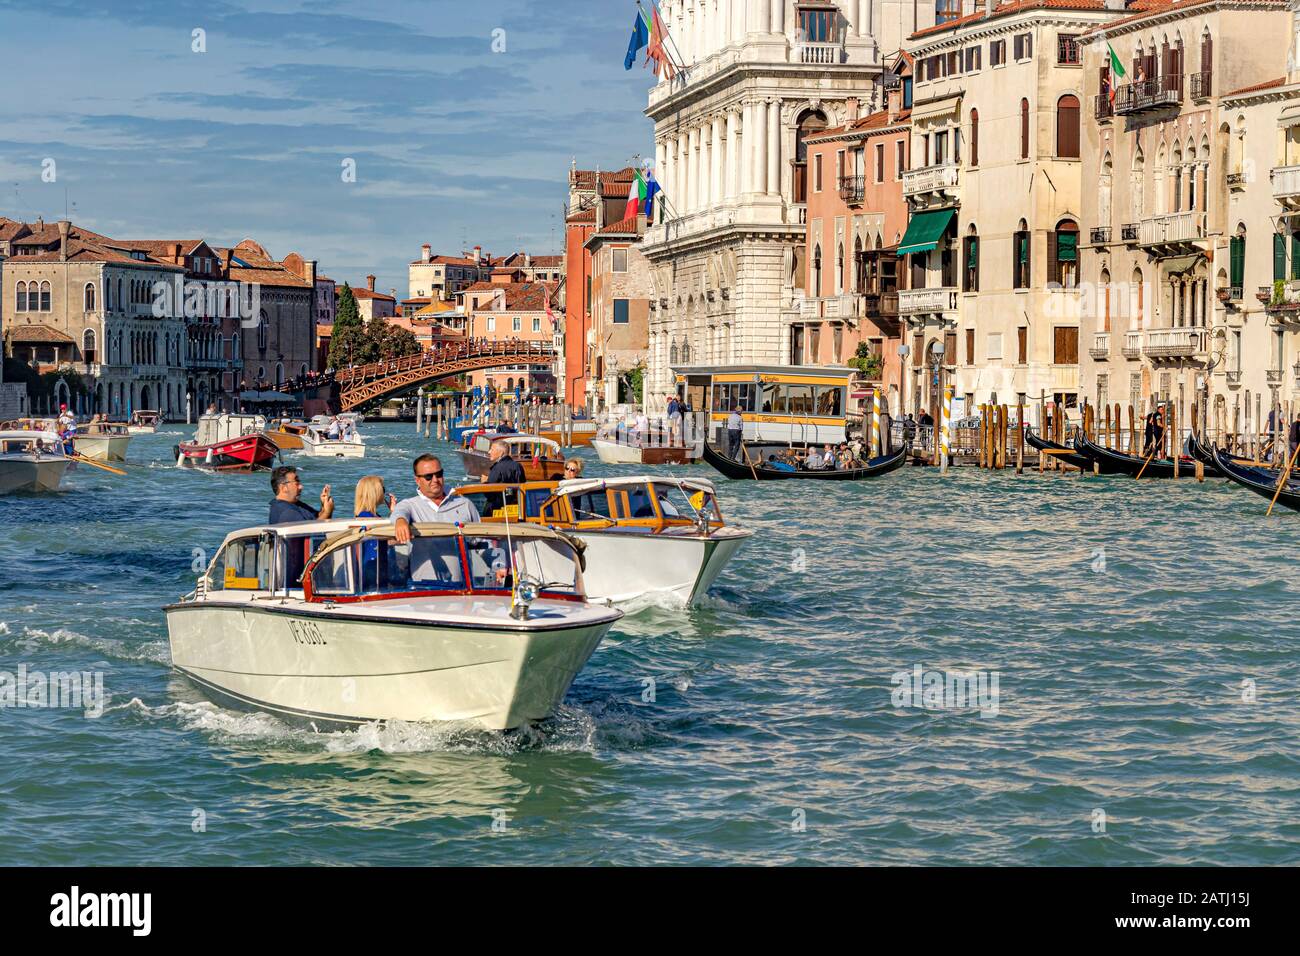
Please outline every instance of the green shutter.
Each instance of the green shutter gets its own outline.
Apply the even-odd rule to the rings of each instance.
[[[1069,232],[1057,232],[1057,258],[1059,262],[1077,262],[1077,233]]]
[[[1020,233],[1018,239],[1018,263],[1025,264],[1028,260],[1028,233]]]
[[[1245,241],[1245,237],[1232,237],[1230,241],[1230,287],[1239,288],[1243,287]]]
[[[1273,280],[1285,279],[1286,275],[1285,236],[1275,233],[1273,237]],[[1235,237],[1232,242],[1236,242]]]
[[[975,236],[968,238],[968,254],[967,269],[976,269],[978,264],[978,240]]]
[[[1291,235],[1291,273],[1290,277],[1293,279],[1300,279],[1300,232],[1293,232]]]

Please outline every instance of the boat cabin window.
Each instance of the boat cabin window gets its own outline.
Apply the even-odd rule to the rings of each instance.
[[[573,520],[578,522],[603,520],[612,521],[612,516],[607,492],[603,490],[571,494],[567,496],[573,513]]]
[[[273,585],[276,590],[286,589],[300,589],[302,585],[301,578],[308,559],[325,539],[325,535],[318,533],[309,535],[284,536],[280,538],[279,547],[280,559],[277,563],[280,570]]]
[[[404,589],[408,587],[417,590],[460,590],[466,587],[458,540],[454,537],[416,538],[410,542],[409,547],[394,544],[385,549],[391,552],[392,560],[387,563],[389,573],[381,589]]]
[[[472,503],[484,520],[509,518],[519,520],[523,518],[519,510],[520,498],[518,489],[511,488],[500,491],[485,491],[459,492]]]
[[[844,388],[837,386],[818,386],[816,392],[816,410],[818,415],[824,417],[840,417],[842,413]]]
[[[541,591],[575,594],[581,592],[578,567],[572,548],[561,540],[529,538],[513,540],[513,569],[538,584]]]
[[[788,413],[792,415],[811,415],[814,411],[814,386],[802,384],[790,384],[782,387],[786,395],[786,408]]]
[[[760,412],[778,414],[786,414],[786,397],[782,386],[776,383],[766,383],[762,385]]]
[[[665,521],[689,523],[693,523],[698,520],[697,514],[703,514],[710,523],[721,524],[722,519],[713,495],[706,491],[685,489],[675,484],[655,483],[654,488],[660,511]]]
[[[213,572],[209,577],[209,589],[214,590],[271,590],[271,536],[246,536],[231,542],[224,547],[214,566]]]
[[[815,414],[824,417],[839,417],[843,414],[845,386],[820,386],[809,384],[785,383],[766,383],[762,386],[760,412],[768,414],[810,416]]]
[[[655,519],[657,515],[649,489],[642,485],[610,490],[610,496],[614,504],[614,519]]]

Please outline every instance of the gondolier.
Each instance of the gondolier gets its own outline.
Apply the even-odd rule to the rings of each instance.
[[[738,459],[743,437],[743,420],[740,405],[735,405],[732,409],[727,420],[728,456],[734,459]]]

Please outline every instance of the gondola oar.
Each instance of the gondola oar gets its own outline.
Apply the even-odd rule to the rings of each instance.
[[[1140,479],[1147,466],[1151,461],[1159,447],[1157,443],[1153,448],[1151,453],[1148,455],[1141,468],[1135,477],[1135,481]]]
[[[114,474],[121,476],[126,476],[127,472],[98,462],[79,454],[69,455],[63,456],[71,461],[82,463],[99,468]]]
[[[758,480],[755,467],[750,460],[747,449],[744,445],[742,439],[741,447],[745,462],[750,468],[754,481]]]
[[[1280,477],[1272,500],[1266,513],[1266,517],[1270,516],[1274,506],[1279,496],[1296,461],[1297,454],[1300,454],[1300,443],[1298,443],[1296,450],[1292,455],[1284,471]]]

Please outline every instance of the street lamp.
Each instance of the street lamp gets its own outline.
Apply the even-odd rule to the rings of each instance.
[[[907,359],[910,354],[910,348],[907,344],[903,343],[897,347],[897,353],[900,359],[901,370],[901,384],[903,389],[903,393],[900,414],[906,414],[910,411],[907,407],[910,390],[908,387],[907,378],[908,370]]]

